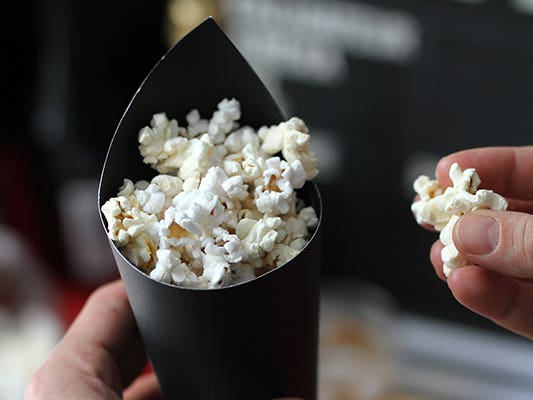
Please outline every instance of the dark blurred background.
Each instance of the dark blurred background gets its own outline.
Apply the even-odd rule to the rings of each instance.
[[[421,1],[292,1],[226,0],[113,1],[71,2],[65,0],[31,1],[14,3],[2,27],[6,45],[3,66],[4,121],[1,131],[0,159],[4,188],[0,201],[0,221],[25,235],[50,272],[72,284],[92,287],[114,276],[115,271],[96,212],[96,186],[110,139],[125,107],[148,72],[171,45],[209,14],[214,16],[263,79],[288,116],[298,115],[309,124],[322,171],[317,179],[325,202],[323,275],[356,277],[383,285],[407,308],[440,316],[484,323],[455,304],[443,283],[436,278],[428,261],[429,246],[436,237],[417,226],[411,217],[412,181],[421,172],[433,176],[436,161],[447,153],[469,147],[491,145],[520,145],[532,142],[533,77],[530,73],[533,63],[533,0]]]
[[[120,118],[140,83],[166,50],[207,16],[213,15],[272,92],[287,116],[299,116],[309,125],[321,172],[316,180],[324,200],[323,271],[324,278],[350,278],[377,285],[392,295],[402,310],[490,330],[500,329],[458,305],[430,266],[428,254],[436,235],[417,227],[410,212],[414,179],[421,174],[433,175],[437,160],[450,152],[477,146],[531,144],[533,125],[533,0],[291,0],[147,0],[74,2],[65,0],[12,2],[3,19],[4,54],[2,88],[4,121],[0,126],[0,175],[3,188],[0,198],[0,224],[10,228],[37,259],[38,268],[51,278],[33,283],[51,285],[65,325],[71,321],[89,292],[101,283],[118,277],[97,211],[97,184],[107,148]],[[8,285],[0,285],[5,302]],[[206,53],[202,62],[217,62]]]
[[[491,145],[518,145],[530,143],[533,125],[533,77],[530,73],[533,63],[531,1],[334,1],[302,0],[289,2],[248,0],[210,1],[112,1],[74,2],[53,0],[17,2],[2,27],[7,46],[4,61],[4,122],[1,129],[0,168],[5,186],[0,203],[0,220],[26,236],[52,273],[80,284],[94,285],[114,274],[95,208],[97,181],[111,136],[128,102],[148,72],[172,44],[208,15],[214,15],[268,86],[288,116],[297,114],[309,124],[321,165],[317,180],[325,201],[323,274],[353,276],[374,281],[392,292],[405,307],[453,318],[471,318],[452,302],[445,286],[434,276],[426,254],[435,237],[416,226],[409,211],[414,177],[423,172],[432,176],[435,162],[444,154],[468,147]]]
[[[421,172],[433,176],[434,165],[442,155],[468,147],[492,145],[521,145],[531,143],[533,123],[533,47],[533,0],[316,1],[202,0],[69,2],[65,0],[32,1],[14,3],[2,27],[6,45],[3,66],[4,121],[1,131],[0,159],[4,188],[0,203],[0,221],[26,237],[52,275],[70,284],[90,288],[116,275],[97,215],[96,186],[107,148],[117,123],[142,80],[168,48],[209,14],[215,17],[268,86],[287,116],[298,115],[309,124],[322,170],[317,180],[325,202],[323,275],[346,276],[372,281],[386,288],[408,309],[475,323],[484,323],[452,302],[445,285],[436,278],[428,261],[429,246],[436,237],[414,224],[409,208],[413,194],[412,182]]]

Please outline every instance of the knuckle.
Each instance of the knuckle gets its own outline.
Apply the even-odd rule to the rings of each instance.
[[[526,219],[525,219],[522,236],[524,238],[522,242],[522,247],[521,251],[525,262],[533,268],[533,215],[528,215]]]
[[[524,218],[520,217],[510,223],[509,235],[504,235],[503,239],[505,242],[501,249],[502,255],[506,262],[515,266],[516,272],[521,275],[525,274],[529,276],[533,273],[533,216],[528,215]],[[508,257],[504,255],[508,253]]]

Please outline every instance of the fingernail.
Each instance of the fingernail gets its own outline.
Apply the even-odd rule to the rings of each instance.
[[[470,214],[462,217],[458,220],[454,228],[455,232],[455,239],[460,241],[467,254],[474,255],[485,255],[491,253],[495,248],[498,243],[500,230],[498,222],[493,218],[488,216],[476,214]],[[459,243],[455,243],[457,248]]]

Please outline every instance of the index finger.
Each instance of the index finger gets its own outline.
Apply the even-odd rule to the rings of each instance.
[[[506,197],[528,200],[533,200],[533,157],[533,146],[511,147],[495,147],[483,147],[465,150],[453,153],[441,159],[436,168],[436,176],[441,186],[446,187],[453,185],[448,174],[451,165],[456,161],[462,169],[475,168],[481,180],[480,189],[490,189]]]
[[[101,345],[105,347],[115,359],[120,359],[130,348],[137,329],[133,315],[130,308],[124,285],[120,279],[101,286],[93,292],[66,334],[66,338],[77,342]]]

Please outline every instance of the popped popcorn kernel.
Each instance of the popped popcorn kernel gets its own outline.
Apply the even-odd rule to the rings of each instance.
[[[234,99],[229,100],[224,98],[218,105],[218,110],[214,112],[209,124],[208,131],[209,137],[213,143],[218,144],[222,143],[225,139],[226,135],[238,127],[237,121],[241,118],[240,103]]]
[[[299,250],[297,249],[282,243],[278,243],[266,256],[267,265],[273,267],[277,267],[284,264],[288,262],[298,254]]]
[[[154,267],[156,260],[156,256],[157,246],[150,236],[145,233],[140,234],[135,236],[122,248],[122,252],[126,258],[144,272],[149,273]]]
[[[108,199],[101,209],[108,224],[108,236],[130,262],[153,279],[169,284],[198,289],[212,289],[249,281],[291,260],[306,246],[310,233],[318,223],[315,210],[297,197],[297,190],[318,173],[316,158],[310,149],[310,139],[307,126],[300,118],[292,118],[274,126],[260,127],[258,131],[249,126],[240,126],[241,110],[237,99],[222,99],[210,119],[203,118],[196,108],[185,115],[186,122],[183,127],[163,112],[154,114],[149,126],[141,128],[138,135],[139,149],[142,159],[159,173],[150,180],[131,181],[125,178],[115,197]]]
[[[262,141],[262,150],[271,155],[281,152],[286,161],[289,163],[296,160],[300,160],[306,173],[307,180],[313,179],[317,176],[318,172],[317,166],[319,161],[311,149],[311,141],[306,124],[300,118],[294,117],[287,121],[268,127],[259,128],[258,135]]]
[[[150,126],[145,127],[140,130],[138,138],[139,144],[139,149],[145,163],[150,164],[156,164],[168,157],[167,153],[164,149],[166,143],[173,138],[177,137],[180,130],[176,120],[168,120],[168,119],[165,113],[154,114]]]
[[[135,185],[134,184],[131,180],[127,179],[123,179],[123,184],[119,189],[118,196],[120,197],[121,196],[128,197],[132,195],[135,189]]]
[[[313,207],[303,207],[298,214],[297,218],[303,221],[309,229],[315,228],[318,222],[318,218],[315,211]]]
[[[209,123],[206,119],[202,119],[197,109],[193,109],[186,115],[186,119],[188,124],[187,130],[188,136],[190,139],[199,135],[207,132],[209,127]]]
[[[481,180],[474,168],[462,170],[456,162],[450,166],[449,175],[453,185],[445,189],[440,187],[437,180],[432,180],[423,174],[414,181],[413,188],[421,198],[410,206],[418,224],[429,224],[440,232],[439,238],[444,246],[441,252],[441,258],[443,262],[443,271],[446,277],[454,269],[466,265],[467,261],[459,252],[453,242],[453,228],[460,216],[481,209],[489,209],[499,211],[507,210],[508,202],[504,197],[490,190],[484,189],[478,189]]]
[[[163,208],[165,204],[166,197],[164,193],[159,190],[159,186],[155,184],[150,184],[145,190],[137,189],[133,192],[143,210],[144,211],[150,214],[158,214]]]

